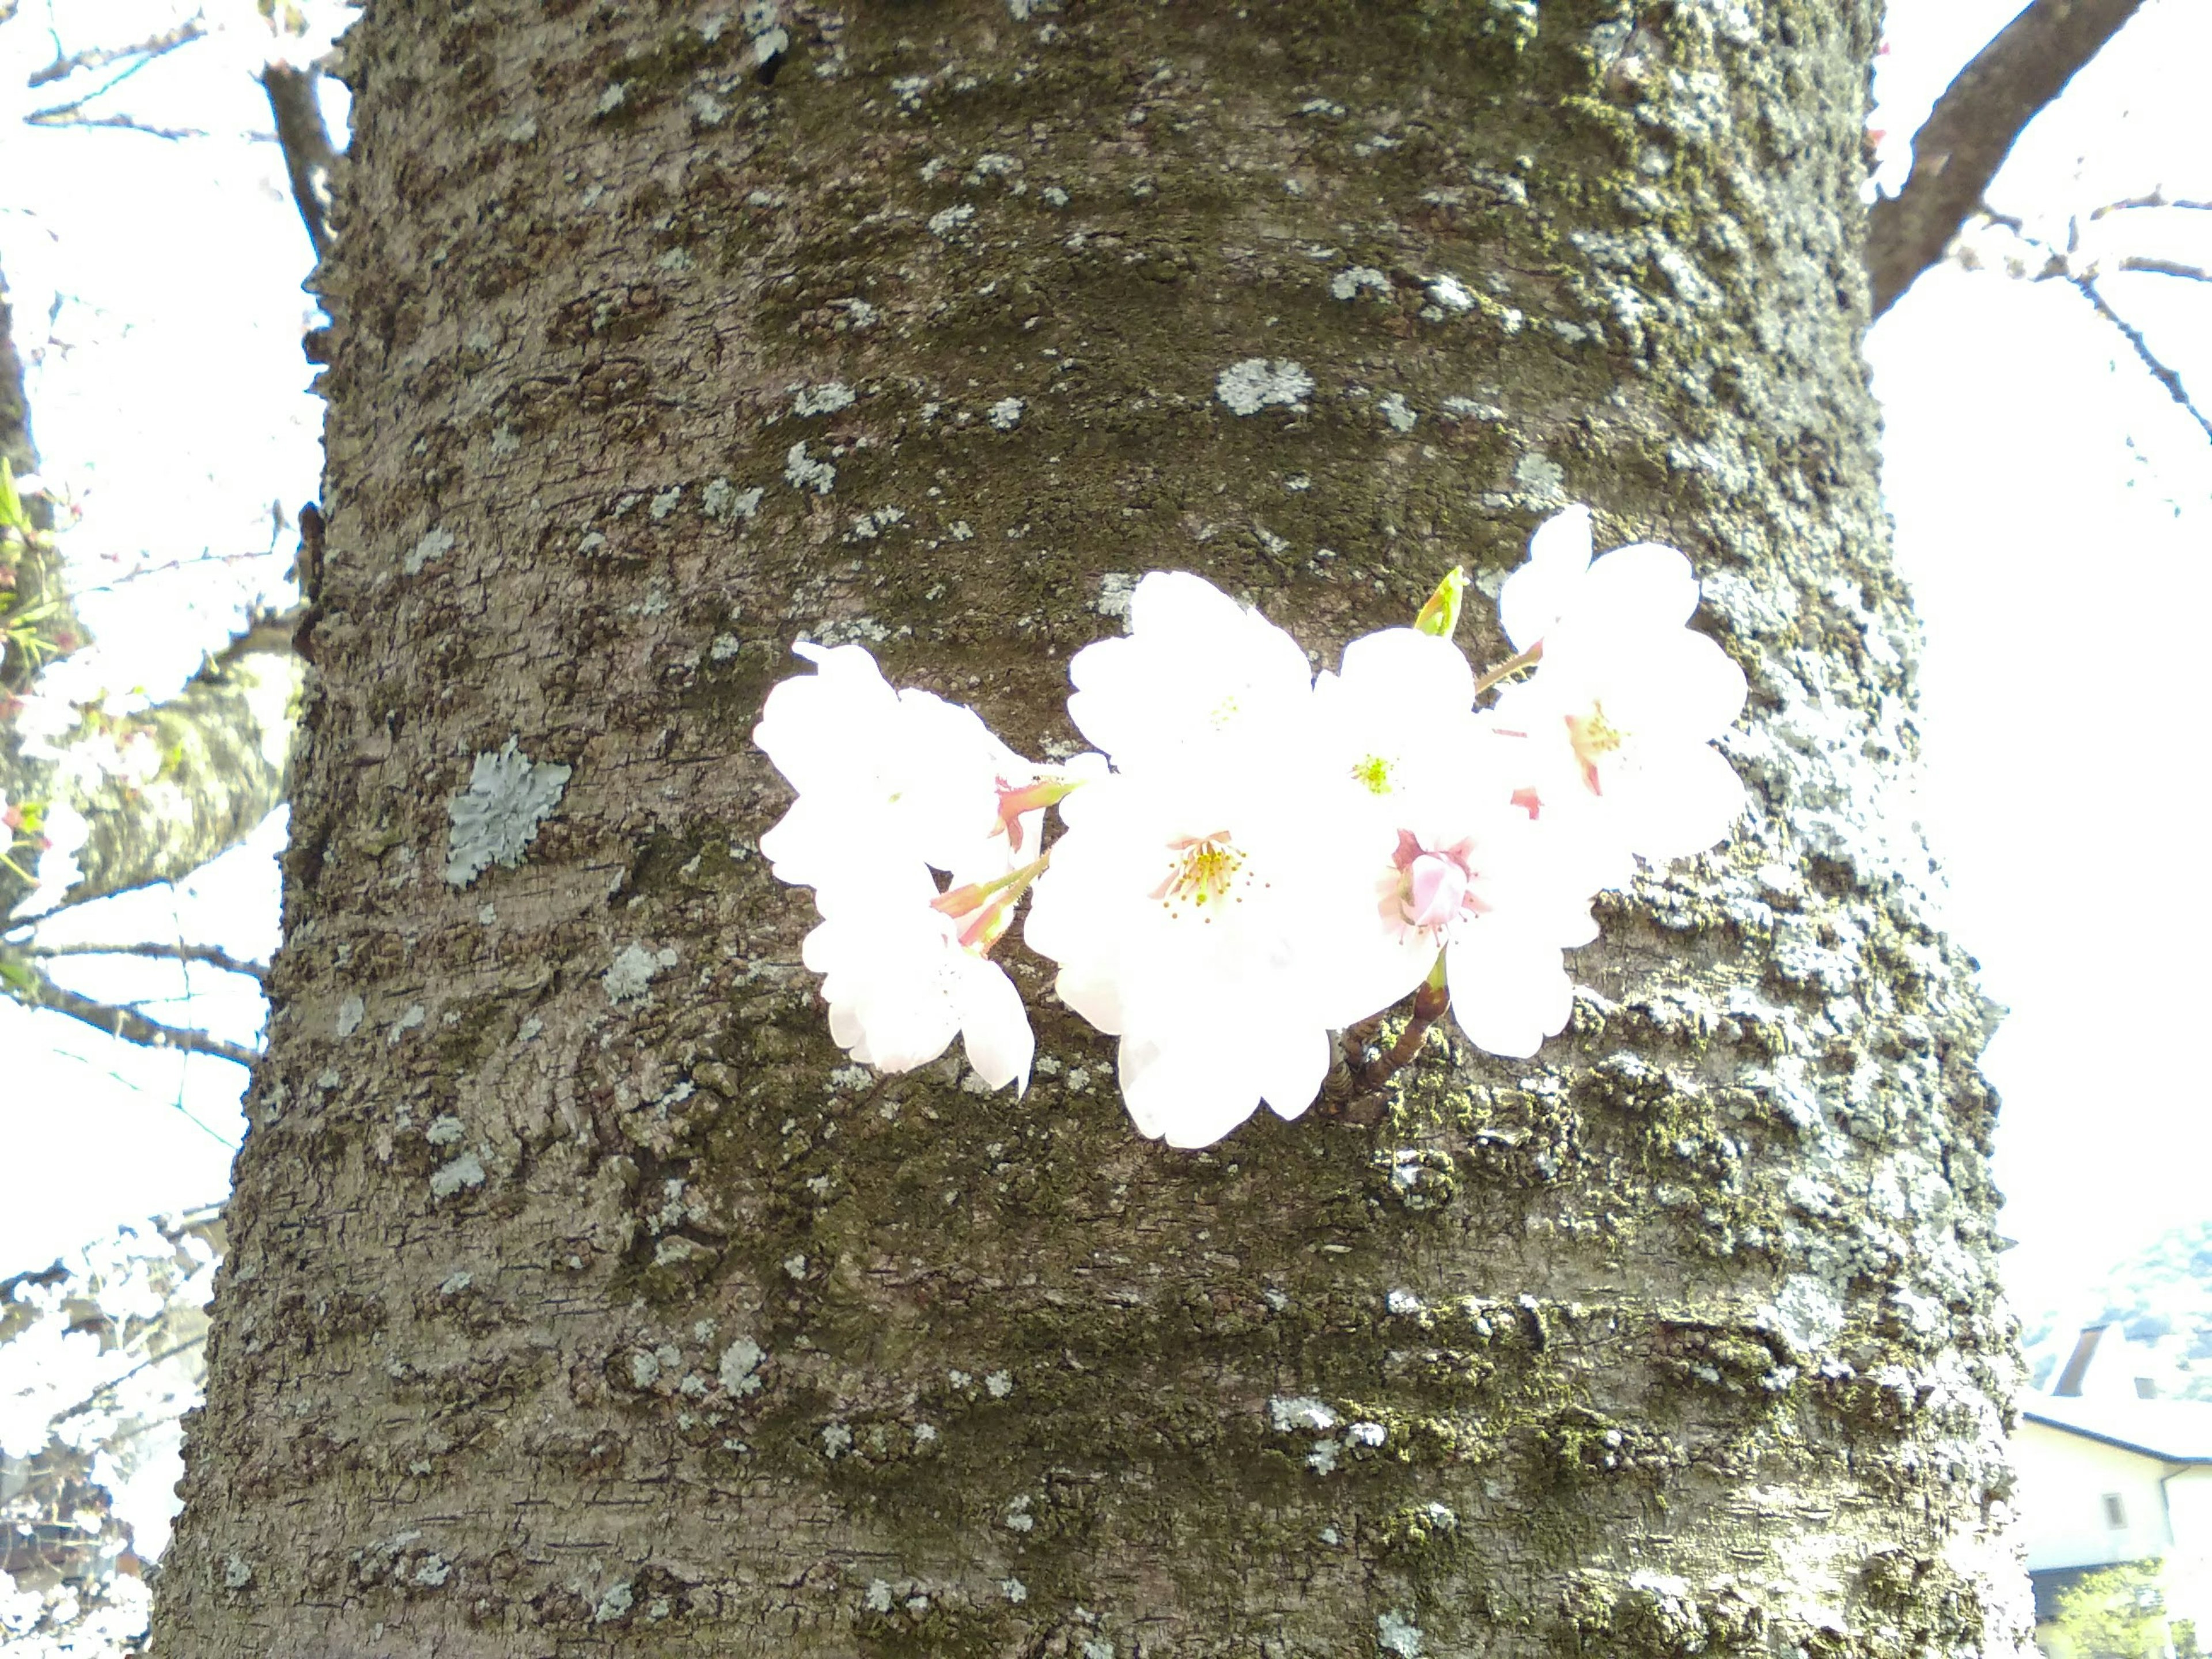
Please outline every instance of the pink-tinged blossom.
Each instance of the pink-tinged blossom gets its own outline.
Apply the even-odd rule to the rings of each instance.
[[[975,1072],[994,1091],[1013,1082],[1025,1092],[1035,1049],[1034,1036],[1019,994],[1004,970],[981,955],[990,938],[963,944],[966,919],[950,917],[936,908],[937,887],[918,860],[894,870],[878,865],[866,881],[833,884],[817,890],[824,919],[803,942],[802,961],[822,975],[832,1036],[854,1060],[887,1073],[908,1072],[937,1058],[958,1035]]]
[[[1316,1097],[1331,1059],[1326,1023],[1316,1008],[1313,910],[1328,887],[1299,799],[1255,770],[1218,776],[1177,771],[1114,775],[1087,785],[1060,807],[1067,830],[1054,846],[1051,868],[1040,878],[1024,931],[1028,945],[1058,963],[1057,994],[1101,1031],[1121,1037],[1119,1074],[1125,1101],[1139,1131],[1178,1146],[1204,1146],[1223,1137],[1264,1103],[1284,1118],[1297,1116]]]
[[[827,648],[802,641],[794,651],[817,665],[817,673],[784,680],[770,691],[753,738],[799,793],[782,820],[761,837],[761,848],[781,880],[822,889],[873,864],[907,857],[946,871],[997,864],[997,873],[1011,867],[1016,846],[1000,819],[1001,793],[1034,783],[1037,769],[998,739],[972,710],[918,690],[893,690],[865,647],[850,645]],[[1033,847],[1042,822],[1040,809],[1012,822],[1027,829],[1019,843]]]
[[[1714,641],[1685,626],[1698,605],[1698,587],[1687,560],[1675,549],[1643,542],[1590,559],[1588,512],[1576,508],[1539,526],[1528,563],[1508,579],[1500,596],[1501,619],[1516,648],[1541,647],[1535,674],[1503,691],[1490,720],[1494,731],[1518,743],[1516,798],[1547,832],[1572,845],[1581,879],[1589,886],[1621,886],[1632,875],[1633,856],[1659,860],[1696,854],[1724,839],[1745,802],[1741,779],[1711,744],[1740,715],[1747,696],[1743,673]]]
[[[1310,810],[1323,821],[1377,825],[1380,836],[1337,836],[1335,873],[1309,921],[1327,940],[1316,952],[1324,1017],[1344,1026],[1392,1006],[1428,978],[1441,953],[1462,1027],[1490,1051],[1524,1057],[1564,1024],[1571,996],[1560,953],[1595,936],[1584,896],[1525,811],[1513,803],[1515,745],[1500,740],[1473,711],[1474,674],[1455,646],[1410,629],[1370,634],[1346,647],[1340,674],[1322,674],[1316,686],[1316,778]]]

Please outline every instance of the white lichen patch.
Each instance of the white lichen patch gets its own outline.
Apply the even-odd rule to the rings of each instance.
[[[1127,622],[1130,615],[1133,592],[1141,576],[1132,573],[1107,573],[1099,577],[1099,591],[1092,606],[1099,614]]]
[[[1390,294],[1390,283],[1385,272],[1373,267],[1355,265],[1337,273],[1330,280],[1329,288],[1332,297],[1346,301],[1353,300],[1364,289],[1386,299]]]
[[[793,400],[791,413],[799,417],[813,417],[831,414],[853,405],[856,395],[848,386],[840,380],[801,388]]]
[[[608,1589],[594,1608],[593,1623],[608,1623],[621,1618],[631,1609],[633,1603],[633,1593],[629,1583],[625,1582],[616,1584]]]
[[[468,788],[449,800],[450,827],[445,880],[464,888],[493,864],[515,868],[542,823],[557,807],[573,769],[565,764],[532,762],[519,751],[518,739],[511,738],[499,754],[480,753],[475,758]]]
[[[1820,1279],[1809,1273],[1797,1273],[1787,1278],[1773,1302],[1760,1310],[1765,1322],[1786,1338],[1799,1352],[1810,1356],[1819,1356],[1844,1328],[1846,1316],[1843,1305]]]
[[[432,1120],[424,1131],[425,1139],[431,1146],[441,1146],[457,1145],[465,1137],[465,1125],[461,1118],[451,1115],[441,1115]]]
[[[1391,428],[1401,434],[1410,432],[1417,423],[1418,415],[1401,393],[1392,392],[1382,397],[1376,406]]]
[[[1564,501],[1565,479],[1564,469],[1544,455],[1532,453],[1522,455],[1515,465],[1513,478],[1528,495],[1540,504]]]
[[[1377,1646],[1384,1653],[1399,1656],[1399,1659],[1419,1659],[1425,1650],[1423,1632],[1413,1622],[1411,1614],[1393,1610],[1377,1616]]]
[[[719,477],[708,483],[702,494],[701,510],[708,520],[720,522],[753,519],[766,492],[757,485],[739,491],[726,477]]]
[[[416,575],[430,561],[441,557],[453,548],[457,539],[453,532],[441,526],[433,526],[420,538],[404,558],[403,566],[405,574]]]
[[[421,1003],[410,1006],[392,1024],[387,1034],[387,1043],[397,1046],[406,1031],[421,1028],[427,1019],[426,1010]]]
[[[1273,404],[1303,411],[1305,399],[1315,391],[1315,381],[1303,365],[1291,360],[1254,358],[1242,360],[1222,371],[1217,379],[1216,392],[1219,400],[1238,416],[1249,416]]]
[[[722,1384],[732,1395],[744,1396],[757,1393],[763,1384],[757,1370],[765,1355],[759,1345],[750,1337],[741,1336],[729,1345],[721,1356],[718,1367],[718,1376]]]
[[[340,1003],[334,1023],[336,1038],[342,1041],[349,1037],[361,1028],[366,1018],[366,1006],[364,1000],[359,994],[349,994]]]
[[[988,1374],[985,1378],[985,1388],[993,1399],[1004,1399],[1012,1392],[1014,1383],[1012,1373],[1004,1370]]]
[[[993,427],[1002,431],[1012,430],[1020,423],[1025,406],[1024,399],[1009,396],[994,404],[987,412],[987,417]]]
[[[975,216],[975,210],[972,204],[958,203],[948,207],[932,216],[927,223],[929,232],[941,240],[949,240]]]
[[[890,1613],[894,1603],[894,1596],[891,1586],[887,1581],[879,1578],[871,1581],[864,1595],[864,1604],[869,1611],[881,1613]]]
[[[469,1150],[429,1176],[429,1187],[434,1198],[448,1197],[465,1188],[481,1187],[486,1180],[486,1171],[477,1152]]]
[[[648,507],[649,516],[656,522],[664,521],[672,514],[680,502],[684,492],[682,485],[677,484],[659,491],[651,497]]]
[[[1276,1433],[1323,1432],[1334,1428],[1340,1420],[1337,1413],[1322,1401],[1310,1396],[1275,1396],[1267,1402],[1271,1423]]]
[[[611,83],[604,88],[595,104],[595,113],[604,116],[620,107],[627,97],[627,82],[617,82]]]
[[[1431,278],[1427,285],[1427,295],[1434,304],[1449,311],[1463,312],[1473,308],[1477,302],[1474,295],[1455,276],[1444,273]]]
[[[836,474],[836,467],[830,460],[809,459],[806,443],[801,441],[792,446],[786,454],[785,478],[795,489],[811,489],[817,495],[827,495],[833,489]]]
[[[676,964],[678,955],[672,947],[665,947],[656,954],[633,942],[617,955],[601,979],[610,1001],[618,1005],[643,999],[648,994],[651,980],[659,972]]]

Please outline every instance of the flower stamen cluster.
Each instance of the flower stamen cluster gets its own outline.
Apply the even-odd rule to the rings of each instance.
[[[1745,679],[1712,640],[1689,629],[1698,585],[1680,551],[1644,542],[1593,557],[1590,514],[1575,507],[1542,524],[1498,601],[1511,655],[1479,677],[1451,640],[1468,584],[1454,570],[1409,627],[1364,636],[1319,676],[1291,636],[1191,574],[1152,573],[1132,593],[1128,635],[1089,646],[1071,660],[1070,717],[1097,750],[1053,769],[1014,755],[967,708],[888,684],[860,647],[798,647],[818,671],[774,688],[755,738],[800,793],[762,846],[781,879],[813,887],[822,918],[803,955],[824,977],[832,1036],[858,1060],[895,1073],[934,1060],[957,1034],[987,1085],[1025,1085],[1036,1045],[1018,993],[990,955],[1030,897],[1024,942],[1055,964],[1060,1000],[1118,1042],[1121,1089],[1139,1131],[1184,1147],[1212,1144],[1263,1105],[1288,1119],[1304,1112],[1329,1078],[1336,1033],[1370,1031],[1379,1014],[1414,994],[1414,1020],[1382,1069],[1401,1063],[1447,1009],[1472,1042],[1496,1054],[1526,1057],[1565,1026],[1573,998],[1562,954],[1595,938],[1591,896],[1628,881],[1637,862],[1689,855],[1723,840],[1744,805],[1741,782],[1713,744],[1741,712]],[[1048,808],[1063,827],[1050,848],[1036,853]]]

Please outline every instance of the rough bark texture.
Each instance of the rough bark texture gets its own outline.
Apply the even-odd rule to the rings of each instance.
[[[1856,196],[1872,0],[1254,6],[970,0],[677,22],[648,7],[374,4],[346,50],[357,124],[332,261],[327,543],[270,1051],[254,1084],[183,1522],[161,1577],[155,1638],[173,1656],[403,1654],[2012,1656],[2026,1586],[1999,1539],[2011,1338],[1994,1311],[1983,1005],[1928,915],[1928,865],[1895,788],[1911,757],[1912,620],[1888,559],[1857,337],[1868,309]],[[1018,950],[1046,1056],[1026,1101],[964,1089],[957,1061],[882,1085],[842,1062],[796,951],[811,909],[764,872],[754,843],[787,797],[745,736],[795,635],[872,641],[895,678],[974,702],[1019,747],[1064,751],[1063,667],[1145,568],[1189,567],[1252,597],[1328,655],[1351,633],[1402,621],[1455,561],[1496,581],[1545,510],[1590,500],[1606,532],[1689,549],[1755,704],[1734,746],[1758,805],[1729,850],[1609,902],[1569,1035],[1518,1065],[1436,1037],[1375,1128],[1262,1120],[1197,1156],[1137,1141],[1114,1094],[1111,1048],[1065,1014]],[[1254,380],[1309,392],[1240,416],[1217,378],[1255,357]]]
[[[1982,207],[1984,193],[2026,126],[2139,10],[2143,0],[2035,0],[1996,35],[1955,77],[1914,138],[1914,167],[1901,193],[1876,203],[1870,216],[1868,258],[1875,316],[1886,312],[1926,269],[1938,261],[1966,220]]]

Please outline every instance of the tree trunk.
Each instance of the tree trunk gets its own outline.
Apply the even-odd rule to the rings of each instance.
[[[357,125],[330,264],[329,526],[269,1054],[255,1080],[180,1532],[162,1571],[155,1634],[167,1656],[679,1653],[809,1655],[2014,1655],[2026,1586],[2001,1538],[2011,1332],[1995,1310],[1983,1001],[1929,918],[1928,860],[1904,814],[1915,633],[1877,498],[1856,186],[1874,0],[1545,3],[1231,6],[963,0],[671,21],[654,7],[404,6],[374,5],[345,49]],[[1709,623],[1752,676],[1753,711],[1731,744],[1756,801],[1731,848],[1607,902],[1569,1033],[1522,1064],[1437,1037],[1373,1127],[1260,1120],[1199,1155],[1140,1141],[1116,1101],[1110,1046],[1060,1009],[1018,949],[1044,1057],[1026,1100],[970,1091],[952,1061],[882,1085],[844,1064],[796,949],[812,912],[755,854],[786,794],[746,735],[795,635],[871,642],[894,678],[973,702],[1017,748],[1066,753],[1065,659],[1105,631],[1135,573],[1187,567],[1253,599],[1321,652],[1408,616],[1451,563],[1493,588],[1542,514],[1589,500],[1612,538],[1674,541],[1706,578]]]

